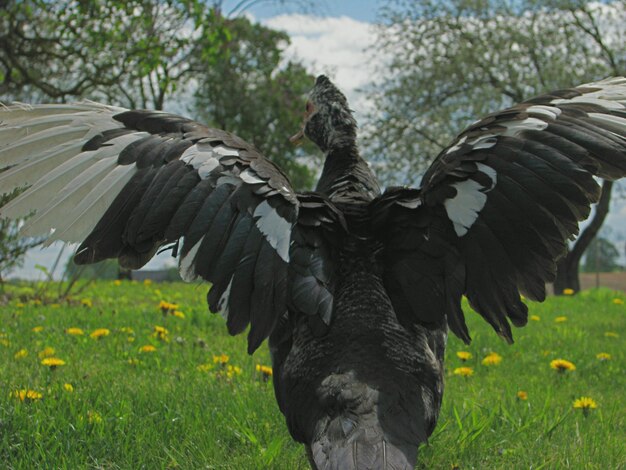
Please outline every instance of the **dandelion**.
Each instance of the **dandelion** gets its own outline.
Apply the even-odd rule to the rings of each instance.
[[[84,331],[80,328],[75,327],[71,327],[67,329],[66,328],[65,333],[70,335],[77,336],[84,335]]]
[[[55,349],[51,347],[47,347],[38,353],[39,358],[43,358],[50,357],[55,355]]]
[[[596,358],[602,361],[611,360],[611,355],[607,353],[602,352],[597,354],[596,353]]]
[[[90,334],[90,337],[94,339],[98,339],[98,340],[110,334],[110,330],[106,328],[99,328],[95,330]]]
[[[42,301],[39,299],[33,299],[31,302],[32,305],[38,306],[42,305]]]
[[[135,334],[134,330],[130,327],[122,327],[121,329],[120,327],[120,332],[125,333],[130,335],[134,335]]]
[[[456,354],[457,357],[462,361],[466,361],[472,358],[472,354],[470,352],[464,351],[458,351]]]
[[[82,298],[80,302],[82,306],[84,306],[90,308],[93,306],[92,300],[88,298]]]
[[[241,367],[236,366],[228,365],[226,369],[226,375],[229,379],[236,375],[241,375],[242,371]]]
[[[225,354],[222,354],[218,355],[213,355],[213,361],[214,365],[219,363],[222,367],[226,364],[227,364],[229,360],[229,356]]]
[[[563,359],[556,359],[550,362],[550,366],[551,368],[556,370],[561,373],[563,373],[567,371],[572,371],[576,370],[576,369],[575,365],[571,362]]]
[[[55,370],[57,367],[62,366],[66,364],[64,360],[54,357],[49,357],[42,359],[41,364],[49,367],[51,371],[52,370]]]
[[[70,383],[64,383],[63,386],[64,390],[70,393],[72,393],[74,390],[74,388],[72,384]]]
[[[102,422],[103,421],[102,417],[98,412],[91,410],[90,409],[87,413],[88,422],[92,424],[98,424]]]
[[[156,347],[152,345],[145,345],[141,347],[140,346],[139,351],[142,353],[154,352],[156,351]]]
[[[17,390],[11,393],[10,395],[18,399],[23,402],[30,402],[39,400],[43,397],[41,393],[33,390],[27,389],[20,389],[22,390]]]
[[[167,315],[170,311],[174,311],[178,309],[178,305],[162,300],[161,300],[158,306],[158,308],[162,311],[163,315]]]
[[[261,373],[264,381],[268,381],[271,376],[272,378],[273,372],[273,371],[271,367],[258,364],[256,366],[256,371]]]
[[[516,396],[518,400],[522,401],[526,401],[528,398],[528,393],[525,391],[520,390],[520,391],[517,392]]]
[[[154,329],[153,336],[159,340],[168,342],[168,339],[169,331],[164,327],[156,325],[155,324]]]
[[[31,331],[37,333],[41,332],[42,330],[43,332],[44,327],[42,326],[35,326],[37,327],[33,327]]]
[[[128,364],[132,366],[136,366],[140,364],[141,362],[141,361],[135,358],[129,358],[127,361]]]
[[[183,312],[176,310],[170,314],[178,318],[184,319],[185,318],[185,314]]]
[[[116,286],[120,286],[122,284],[121,280],[117,279],[113,281],[113,284]]]
[[[540,316],[536,315],[532,315],[529,317],[531,321],[539,321],[541,320]]]
[[[18,302],[17,304],[16,302],[16,307],[18,308],[22,308],[26,305],[24,303]]]
[[[618,333],[610,331],[606,332],[604,334],[605,337],[615,338],[617,338],[619,337]]]
[[[562,291],[562,293],[563,295],[570,296],[574,294],[575,292],[574,290],[570,288],[567,288]]]
[[[152,284],[152,280],[150,279],[144,279],[143,284],[146,286],[150,286]]]
[[[491,365],[498,365],[502,360],[502,355],[501,357],[498,353],[492,352],[486,356],[482,361],[481,363],[488,366]]]
[[[565,316],[557,316],[554,321],[557,323],[562,323],[567,321],[567,317]]]
[[[588,416],[590,409],[597,409],[597,404],[592,398],[583,396],[577,399],[573,402],[573,408],[578,409],[582,409],[584,416]]]
[[[472,376],[474,373],[473,369],[470,367],[460,367],[455,369],[454,368],[453,374],[461,376],[466,377]]]
[[[620,298],[615,298],[612,300],[613,304],[618,305],[624,305],[624,300]]]
[[[10,340],[9,340],[5,338],[0,338],[0,344],[6,347],[9,347],[11,343]]]
[[[19,359],[24,358],[28,356],[28,352],[27,349],[21,349],[15,353],[14,356],[15,359]]]
[[[201,372],[208,372],[210,371],[215,367],[211,364],[208,363],[204,364],[198,365],[196,369]]]

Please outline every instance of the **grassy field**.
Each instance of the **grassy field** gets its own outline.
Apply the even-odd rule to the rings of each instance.
[[[245,354],[244,337],[228,337],[221,317],[206,313],[204,285],[123,283],[108,281],[95,284],[77,297],[57,305],[46,297],[56,286],[6,285],[0,310],[0,468],[21,469],[44,468],[115,468],[308,469],[302,446],[292,442],[274,400],[271,380],[256,368],[270,363],[264,346],[252,358]],[[474,313],[467,315],[474,342],[468,348],[451,336],[447,354],[446,391],[439,423],[429,444],[420,450],[418,468],[455,469],[569,468],[576,469],[626,469],[625,349],[626,317],[625,294],[602,290],[585,292],[575,297],[560,297],[529,306],[533,318],[524,329],[515,330],[516,344],[508,346]],[[575,365],[575,370],[560,372],[549,366],[554,359],[566,359]],[[574,408],[574,401],[583,396],[593,398],[598,408],[585,410]],[[488,353],[497,353],[501,359],[498,364],[482,364]],[[463,362],[456,354],[466,350],[473,357]],[[471,367],[472,375],[463,377],[461,367]],[[178,304],[174,309],[162,302]]]

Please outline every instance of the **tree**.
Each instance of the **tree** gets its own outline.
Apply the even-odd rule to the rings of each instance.
[[[415,175],[423,172],[429,163],[463,128],[481,116],[552,89],[563,88],[626,72],[626,54],[623,46],[626,41],[626,1],[590,4],[577,0],[527,0],[506,2],[462,0],[447,1],[421,0],[411,2],[389,1],[381,13],[386,25],[379,32],[376,46],[388,59],[383,80],[374,87],[380,91],[372,95],[378,114],[370,116],[365,143],[367,152],[381,157],[377,162],[378,171],[387,182],[395,182],[406,174]],[[591,221],[558,265],[554,291],[561,292],[567,287],[579,291],[578,268],[581,256],[602,225],[610,203],[612,183],[605,180],[602,184],[603,193]]]
[[[611,272],[621,268],[618,262],[620,254],[616,246],[604,237],[598,236],[590,243],[585,253],[584,272]]]
[[[221,42],[217,60],[198,77],[199,84],[195,94],[194,113],[203,122],[235,133],[253,144],[278,164],[289,174],[292,184],[299,189],[309,189],[313,182],[313,171],[297,161],[299,150],[288,141],[288,136],[298,130],[303,116],[303,97],[315,79],[300,64],[289,61],[283,65],[283,49],[290,43],[287,33],[276,31],[242,18],[224,19],[225,27],[229,32],[229,40]]]
[[[23,101],[30,102],[73,101],[85,98],[131,108],[169,109],[174,112],[199,111],[194,117],[237,133],[251,141],[280,164],[298,188],[310,187],[313,177],[306,166],[296,161],[294,149],[285,147],[289,133],[298,128],[301,121],[300,96],[314,81],[298,62],[283,63],[283,48],[289,42],[286,35],[251,23],[243,18],[228,19],[223,16],[224,1],[180,0],[95,0],[80,2],[72,0],[7,0],[0,11],[0,102]],[[258,1],[235,1],[230,11],[237,14]],[[4,239],[17,236],[17,224],[0,227]],[[297,0],[267,0],[266,3],[302,3]]]
[[[3,283],[3,277],[13,269],[22,265],[24,254],[31,248],[35,247],[41,243],[41,239],[24,238],[19,235],[19,231],[22,221],[20,220],[0,219],[0,283]],[[0,194],[0,207],[1,207],[19,194],[19,191],[13,191],[12,193]]]

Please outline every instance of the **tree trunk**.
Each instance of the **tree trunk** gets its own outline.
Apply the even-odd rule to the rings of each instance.
[[[609,211],[613,182],[606,180],[603,183],[601,196],[596,206],[595,213],[589,224],[581,233],[572,247],[565,256],[558,261],[556,278],[553,285],[555,295],[561,295],[565,289],[572,289],[575,293],[580,290],[579,271],[580,260],[591,242],[595,237],[599,231]]]

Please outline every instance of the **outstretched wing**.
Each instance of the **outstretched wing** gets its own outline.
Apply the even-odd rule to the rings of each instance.
[[[19,187],[29,188],[0,210],[0,216],[14,218],[36,211],[23,228],[24,235],[48,235],[48,241],[61,240],[81,243],[74,258],[79,265],[117,257],[123,266],[137,269],[147,263],[161,246],[171,244],[179,254],[180,271],[185,281],[200,278],[213,282],[207,301],[211,310],[223,312],[231,335],[241,332],[250,324],[247,349],[254,351],[269,334],[289,303],[296,309],[326,319],[332,306],[332,284],[321,276],[316,276],[318,264],[328,270],[332,261],[323,257],[319,247],[307,251],[307,243],[291,243],[292,237],[302,240],[311,236],[319,238],[325,212],[333,213],[330,203],[320,195],[312,197],[323,211],[313,211],[305,204],[306,220],[297,223],[302,203],[284,174],[252,146],[236,136],[175,115],[150,111],[131,111],[90,102],[70,105],[12,106],[0,110],[0,170],[0,192],[7,192]],[[298,257],[295,267],[315,290],[315,299],[288,291],[287,278],[293,251]]]
[[[375,201],[372,207],[375,226],[384,243],[385,282],[398,315],[403,323],[439,324],[445,320],[456,334],[468,342],[469,336],[459,304],[464,293],[473,307],[507,340],[512,341],[508,317],[516,327],[527,322],[527,308],[520,298],[520,293],[538,301],[545,299],[545,283],[555,279],[556,261],[567,249],[567,240],[578,234],[578,223],[589,215],[590,205],[599,199],[600,189],[593,175],[612,180],[626,176],[626,78],[613,78],[540,96],[484,118],[468,128],[440,154],[425,174],[420,189],[392,189]]]

